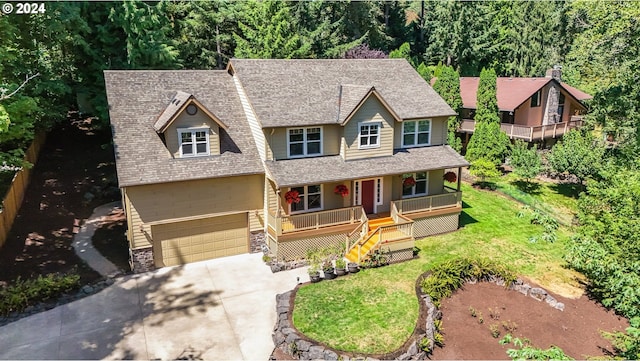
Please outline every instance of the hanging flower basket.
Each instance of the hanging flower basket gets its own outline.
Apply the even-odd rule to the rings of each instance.
[[[403,180],[403,186],[409,188],[409,187],[413,187],[416,183],[416,182],[413,176],[409,176]]]
[[[455,183],[457,181],[457,177],[455,173],[450,171],[446,173],[445,173],[443,177],[444,180],[451,183]]]
[[[300,201],[299,192],[295,190],[292,190],[285,193],[285,199],[288,204],[297,203],[301,202]]]
[[[334,193],[339,195],[343,197],[348,196],[349,192],[348,188],[345,185],[341,184],[339,185],[337,185],[334,190]]]

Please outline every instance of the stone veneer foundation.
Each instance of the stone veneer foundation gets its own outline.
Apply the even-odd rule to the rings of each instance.
[[[150,271],[155,269],[155,265],[153,257],[153,253],[152,246],[148,248],[130,250],[130,262],[131,268],[134,273],[142,273]]]

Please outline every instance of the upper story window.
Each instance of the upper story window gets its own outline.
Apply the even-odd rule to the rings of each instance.
[[[541,90],[538,90],[531,98],[531,107],[539,107],[541,104]]]
[[[290,211],[291,213],[307,211],[320,210],[322,209],[322,185],[306,185],[308,186],[296,187],[290,189],[298,192],[300,200],[298,203],[290,203]]]
[[[416,183],[412,186],[407,186],[403,185],[403,197],[410,197],[427,195],[428,183],[428,174],[425,172],[419,172],[415,173],[407,174],[403,175],[403,180],[409,177],[413,177]]]
[[[374,148],[380,147],[380,133],[381,123],[377,122],[378,123],[359,123],[359,149]]]
[[[404,121],[402,126],[403,130],[402,147],[409,147],[426,145],[430,145],[431,124],[431,120],[419,120],[417,121]]]
[[[205,128],[183,128],[178,130],[179,144],[181,157],[204,156],[210,155],[209,142],[209,129]]]
[[[322,155],[322,127],[310,127],[308,128],[292,128],[288,129],[287,141],[288,145],[288,157],[292,158],[318,155]]]

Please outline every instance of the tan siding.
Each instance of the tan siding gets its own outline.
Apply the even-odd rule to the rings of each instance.
[[[287,140],[286,136],[287,132],[286,128],[274,128],[265,130],[269,146],[272,151],[273,155],[273,159],[278,160],[283,159],[287,159]]]
[[[377,212],[390,212],[390,203],[392,199],[392,192],[393,180],[394,176],[384,176],[383,179],[383,204],[377,206]]]
[[[340,154],[340,148],[342,129],[341,125],[331,125],[327,126],[323,126],[323,155],[336,155]]]
[[[140,225],[145,223],[144,230],[149,234],[151,229],[146,223],[153,222],[159,222],[171,219],[238,212],[251,212],[262,209],[264,183],[261,174],[252,176],[232,177],[212,179],[128,187],[127,193],[130,203],[132,230],[134,235],[133,248],[149,247],[150,243],[140,229]]]
[[[446,144],[447,138],[447,127],[448,117],[437,117],[435,118],[430,118],[431,124],[430,145],[441,145]],[[402,148],[402,139],[403,135],[402,131],[403,127],[402,122],[398,122],[395,124],[394,139],[394,149],[398,149]],[[413,121],[411,120],[405,120],[408,121]]]
[[[441,194],[444,190],[444,180],[443,178],[444,174],[444,170],[433,170],[435,171],[430,171],[428,177],[429,177],[428,192],[429,195]]]
[[[273,128],[265,130],[266,138],[268,140],[268,144],[273,153],[273,159],[278,160],[288,158],[287,149],[287,128]],[[338,155],[340,152],[341,126],[337,125],[327,125],[321,126],[322,130],[323,148],[323,155]]]
[[[265,137],[262,129],[258,121],[255,113],[237,76],[235,74],[233,77],[236,88],[238,92],[243,109],[251,130],[255,144],[256,144],[259,154],[262,160],[267,159],[267,154]]]
[[[266,222],[264,217],[264,213],[262,209],[258,210],[257,210],[249,212],[249,227],[251,232],[255,232],[262,231],[264,228],[264,223]]]
[[[442,145],[447,143],[447,124],[449,118],[445,117],[432,118],[432,124],[431,145]]]
[[[394,123],[395,121],[391,115],[375,97],[369,97],[355,115],[344,127],[344,137],[346,142],[345,157],[346,160],[393,155],[393,145]],[[360,122],[382,122],[382,127],[380,130],[380,147],[369,149],[358,149],[359,143],[358,135]]]
[[[180,157],[179,140],[178,128],[209,128],[209,137],[210,155],[220,155],[219,126],[200,109],[195,115],[190,115],[185,112],[179,115],[175,121],[165,130],[164,134],[167,147],[171,154],[176,158]]]
[[[350,205],[350,201],[352,193],[351,186],[350,182],[337,182],[333,183],[326,183],[323,185],[324,197],[324,209],[327,210],[347,207]],[[349,195],[345,197],[334,193],[334,188],[340,184],[345,184],[349,190]]]

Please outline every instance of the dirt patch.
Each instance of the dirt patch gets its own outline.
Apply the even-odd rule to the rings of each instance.
[[[33,169],[31,181],[27,189],[23,203],[6,243],[0,251],[0,282],[11,282],[18,277],[27,278],[41,274],[71,271],[76,268],[80,275],[82,284],[92,283],[101,277],[84,264],[76,255],[72,246],[74,229],[91,215],[93,209],[102,204],[118,200],[119,195],[115,173],[115,163],[109,127],[101,130],[96,128],[91,119],[82,119],[71,117],[48,134],[46,143],[41,151],[39,160]]]
[[[611,356],[612,347],[609,342],[601,337],[600,331],[623,331],[628,325],[627,320],[608,311],[585,296],[575,299],[569,299],[553,294],[557,300],[565,304],[564,311],[556,310],[545,303],[497,285],[485,282],[476,284],[468,284],[449,298],[442,301],[444,347],[435,349],[431,359],[436,360],[467,359],[510,360],[505,351],[514,345],[501,345],[497,342],[510,330],[513,336],[530,339],[533,347],[546,349],[553,345],[560,347],[568,355],[576,359],[586,359],[590,356]],[[493,324],[501,332],[497,338],[493,336],[490,328]],[[475,311],[476,317],[472,317],[471,307]],[[481,316],[484,322],[479,323]]]

